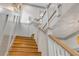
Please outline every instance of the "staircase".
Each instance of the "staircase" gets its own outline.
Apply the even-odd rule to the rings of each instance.
[[[41,56],[41,52],[38,52],[38,48],[35,41],[32,37],[26,37],[20,36],[16,36],[16,37],[10,50],[8,54],[10,56]]]

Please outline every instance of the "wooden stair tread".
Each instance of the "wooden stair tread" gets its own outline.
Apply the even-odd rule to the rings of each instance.
[[[29,40],[25,39],[25,40],[20,39],[22,40],[18,39],[14,41],[22,42],[26,42],[37,43],[33,40]]]
[[[28,38],[14,38],[17,40],[31,40],[29,41],[33,40],[34,41],[36,39]]]
[[[40,56],[42,54],[39,52],[20,52],[22,51],[18,52],[16,51],[12,51],[8,54],[14,56]]]
[[[16,39],[20,38],[21,39],[34,39],[31,37],[24,37],[20,36],[22,37],[16,37]]]
[[[26,43],[27,44],[23,43],[25,44],[21,43],[14,43],[13,46],[16,46],[14,45],[19,46],[33,46],[37,47],[37,45],[36,44],[32,44],[28,43],[30,44]]]
[[[22,42],[14,41],[13,45],[14,44],[22,44],[29,45],[27,44],[32,45],[36,45],[34,46],[38,45],[36,43],[26,42]]]
[[[25,48],[27,49],[23,48],[11,48],[10,51],[22,51],[31,52],[35,52],[39,51],[35,48],[29,49],[31,48]]]
[[[38,48],[35,46],[13,46],[11,47],[22,48]]]
[[[21,37],[22,38],[32,38],[30,37],[20,36],[16,36],[17,38]]]
[[[38,47],[29,47],[31,46],[27,47],[22,47],[12,46],[12,48],[26,48],[24,49],[28,48],[33,49],[38,49]]]
[[[23,47],[19,46],[12,46],[12,48],[23,48],[28,49],[26,48],[35,49],[33,48],[38,49],[38,47],[30,46]]]
[[[38,46],[36,44],[32,44],[24,43],[25,44],[21,43],[14,43],[12,44],[19,46],[17,45],[21,45],[22,47],[22,45],[31,46]]]

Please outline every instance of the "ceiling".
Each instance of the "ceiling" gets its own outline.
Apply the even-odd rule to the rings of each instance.
[[[23,3],[23,5],[28,5],[39,8],[45,8],[50,4],[48,3]]]
[[[0,7],[4,7],[11,6],[13,4],[11,3],[0,3]]]

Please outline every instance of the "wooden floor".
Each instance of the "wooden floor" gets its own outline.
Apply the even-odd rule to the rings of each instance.
[[[38,52],[38,48],[34,39],[30,37],[16,36],[15,40],[8,54],[8,56],[41,56],[41,52]]]

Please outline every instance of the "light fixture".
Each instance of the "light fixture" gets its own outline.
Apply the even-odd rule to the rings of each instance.
[[[10,10],[12,11],[16,11],[15,12],[21,11],[22,4],[18,3],[11,3],[13,4],[5,8]]]
[[[10,6],[8,6],[7,9],[11,11],[14,11],[14,7]]]

